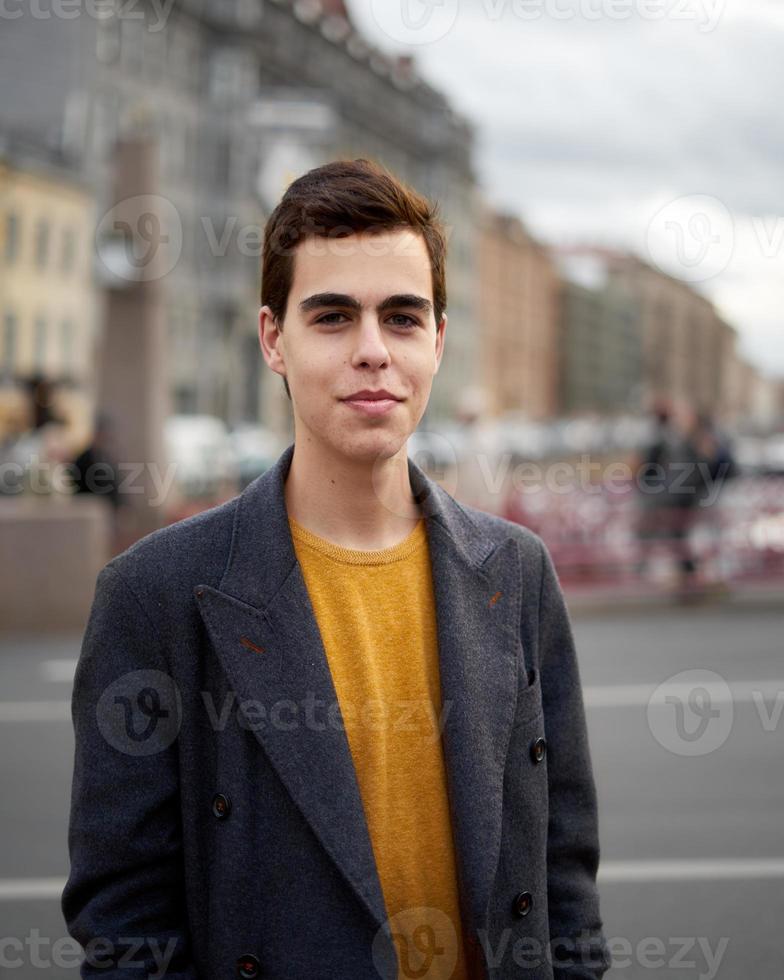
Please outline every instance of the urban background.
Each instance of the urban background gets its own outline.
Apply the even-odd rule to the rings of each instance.
[[[328,0],[41,0],[32,4],[5,1],[0,10],[0,534],[3,558],[0,598],[0,770],[10,791],[0,809],[0,977],[35,976],[31,934],[48,939],[48,976],[77,976],[57,904],[67,868],[66,821],[72,751],[68,692],[98,572],[108,559],[148,532],[228,499],[271,465],[293,438],[291,409],[278,376],[267,369],[258,344],[259,272],[264,223],[291,179],[338,156],[374,158],[440,204],[449,239],[447,348],[425,417],[409,443],[409,455],[459,500],[531,527],[548,542],[573,613],[600,796],[604,911],[619,976],[770,977],[782,972],[775,927],[782,914],[782,616],[784,573],[784,378],[779,332],[766,358],[743,341],[748,322],[709,288],[728,276],[727,210],[701,186],[660,175],[672,201],[652,212],[638,248],[600,227],[568,237],[544,234],[483,170],[483,118],[426,69],[459,4]],[[559,5],[611,33],[616,2]],[[782,216],[759,224],[761,261],[780,257]],[[492,48],[502,5],[485,4],[475,44]],[[715,32],[739,30],[727,5],[704,2]],[[747,105],[750,136],[775,130],[773,102],[765,115]],[[565,43],[559,69],[577,86],[584,59]],[[760,30],[782,36],[773,6],[755,2]],[[538,89],[521,53],[519,100]],[[682,699],[688,722],[675,726],[677,713],[665,695]],[[746,64],[749,73],[769,71],[764,59]],[[754,172],[738,171],[737,184],[754,183]],[[526,182],[526,161],[508,164]],[[541,14],[567,29],[543,1]],[[569,127],[560,133],[568,168]],[[781,294],[770,298],[780,324]],[[699,109],[699,92],[682,95]]]

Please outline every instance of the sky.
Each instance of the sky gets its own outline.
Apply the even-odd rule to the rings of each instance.
[[[348,6],[357,28],[383,52],[413,54],[419,72],[476,126],[476,166],[483,193],[496,207],[517,215],[542,241],[557,245],[594,244],[630,248],[655,267],[684,279],[714,302],[720,314],[739,331],[739,351],[766,374],[784,376],[784,116],[784,0],[349,0]]]

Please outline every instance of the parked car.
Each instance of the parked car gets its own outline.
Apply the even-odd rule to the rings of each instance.
[[[285,447],[281,439],[264,426],[251,424],[242,424],[234,428],[229,436],[238,468],[239,490],[243,489],[258,476],[262,474],[274,464]]]
[[[175,520],[235,496],[239,488],[240,467],[226,424],[219,418],[206,415],[173,415],[164,422],[164,441],[169,464],[174,466],[174,491],[171,498],[170,511]]]

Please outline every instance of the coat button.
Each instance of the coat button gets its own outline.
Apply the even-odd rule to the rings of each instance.
[[[531,744],[530,750],[532,760],[536,765],[544,760],[546,753],[546,741],[544,737],[538,737]]]
[[[222,819],[228,816],[231,806],[229,798],[223,794],[216,794],[213,799],[212,804],[213,813],[217,818]]]
[[[251,980],[259,976],[260,967],[260,963],[257,957],[252,954],[243,954],[237,961],[237,975],[244,980]]]
[[[516,915],[523,917],[529,914],[533,904],[533,898],[530,892],[524,891],[516,896],[513,903],[513,909]]]

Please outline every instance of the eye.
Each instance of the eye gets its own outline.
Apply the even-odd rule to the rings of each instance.
[[[398,323],[394,325],[401,326],[412,328],[418,326],[418,321],[412,317],[406,314],[393,314],[393,316],[389,319],[398,318],[408,322],[402,323]]]
[[[322,322],[335,323],[338,321],[329,318],[338,317],[344,317],[345,314],[338,312],[333,312],[324,315],[318,318],[316,322],[320,323]]]
[[[403,327],[410,329],[417,327],[419,324],[417,320],[409,315],[400,313],[402,314],[393,314],[389,319],[390,322],[396,320],[393,325]],[[316,321],[318,323],[336,324],[342,321],[333,318],[345,318],[345,314],[338,311],[321,315]]]

